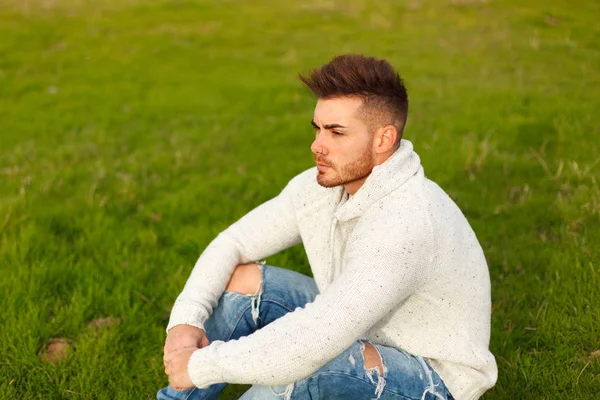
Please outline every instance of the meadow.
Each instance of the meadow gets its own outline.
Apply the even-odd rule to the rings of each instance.
[[[600,59],[600,5],[597,1],[535,0],[280,1],[100,0],[0,0],[0,399],[150,399],[167,383],[162,364],[162,348],[170,309],[203,248],[223,229],[254,207],[276,195],[293,176],[314,164],[309,148],[314,134],[310,124],[315,101],[296,77],[342,53],[362,53],[388,59],[400,72],[409,90],[410,111],[405,138],[413,142],[428,176],[446,190],[465,213],[482,244],[490,269],[493,302],[491,348],[499,367],[498,383],[483,399],[594,399],[600,392]],[[310,275],[310,269],[301,245],[266,260]],[[39,358],[50,338],[64,338],[73,346],[66,359],[54,364]],[[230,385],[221,398],[235,399],[248,387]],[[93,326],[99,318],[111,318],[102,326]]]

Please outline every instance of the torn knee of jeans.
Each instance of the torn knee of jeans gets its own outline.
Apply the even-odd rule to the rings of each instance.
[[[361,347],[364,363],[365,373],[371,383],[376,385],[375,392],[376,400],[380,398],[386,384],[385,375],[387,374],[387,370],[384,364],[381,355],[375,346],[368,342],[361,340]],[[374,378],[375,374],[377,378],[376,382]]]
[[[258,328],[259,312],[260,304],[262,295],[263,281],[262,283],[263,278],[262,276],[263,268],[263,264],[259,263],[255,264],[261,273],[260,281],[255,293],[249,295],[251,300],[251,313],[253,321]]]
[[[263,272],[264,266],[259,263],[253,263],[251,264],[241,264],[236,267],[225,289],[227,292],[234,293],[245,296],[257,296],[262,290]],[[253,266],[258,268],[258,274],[252,271]]]
[[[383,362],[381,356],[375,346],[368,342],[362,341],[362,352],[364,361],[364,365],[366,370],[377,370],[381,376],[384,374],[384,369]]]
[[[253,321],[258,328],[259,311],[263,286],[264,272],[264,262],[258,262],[260,263],[246,264],[241,264],[237,266],[225,290],[229,293],[235,296],[242,296],[250,299],[251,305],[251,313]],[[257,276],[251,268],[256,267],[259,271]]]

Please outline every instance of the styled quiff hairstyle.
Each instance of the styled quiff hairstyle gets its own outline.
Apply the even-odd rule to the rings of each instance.
[[[325,99],[339,97],[358,97],[364,99],[359,111],[361,117],[372,132],[381,127],[388,125],[394,126],[398,133],[395,149],[399,147],[400,142],[406,122],[408,109],[408,98],[406,89],[402,80],[399,75],[389,63],[385,60],[358,54],[344,54],[336,57],[326,64],[311,71],[308,76],[299,75],[300,80],[316,97]]]

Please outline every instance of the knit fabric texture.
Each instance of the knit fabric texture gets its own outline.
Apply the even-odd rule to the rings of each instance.
[[[364,338],[378,344],[395,347],[424,358],[438,373],[457,400],[476,399],[496,383],[497,373],[495,358],[489,351],[491,307],[490,280],[486,260],[476,236],[459,208],[439,186],[425,177],[419,158],[409,141],[402,139],[400,148],[385,162],[375,167],[361,188],[348,199],[343,187],[323,188],[316,181],[317,169],[312,168],[293,178],[278,196],[254,209],[217,236],[202,253],[173,308],[168,329],[181,323],[201,327],[211,314],[237,265],[263,259],[302,241],[320,293],[312,303],[287,314],[251,335],[227,342],[217,341],[193,353],[187,366],[193,384],[202,388],[220,382],[269,385],[285,385],[309,376],[345,350],[356,340]]]

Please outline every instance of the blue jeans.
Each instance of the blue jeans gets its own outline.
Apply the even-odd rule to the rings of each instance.
[[[255,385],[242,395],[241,400],[341,399],[422,400],[451,400],[452,396],[437,373],[420,357],[414,356],[400,349],[372,343],[380,356],[383,367],[383,377],[379,373],[379,368],[366,370],[364,363],[363,351],[368,340],[362,339],[354,342],[351,346],[312,375],[288,385],[276,386],[267,386]],[[226,341],[246,336],[267,325],[285,314],[314,300],[319,291],[313,279],[297,272],[272,266],[265,265],[260,267],[262,271],[262,293],[247,295],[225,291],[211,316],[204,325],[207,336],[210,341],[219,340]],[[157,400],[188,400],[217,399],[227,383],[212,385],[205,389],[195,388],[184,391],[176,391],[169,387],[165,387],[157,393]]]

